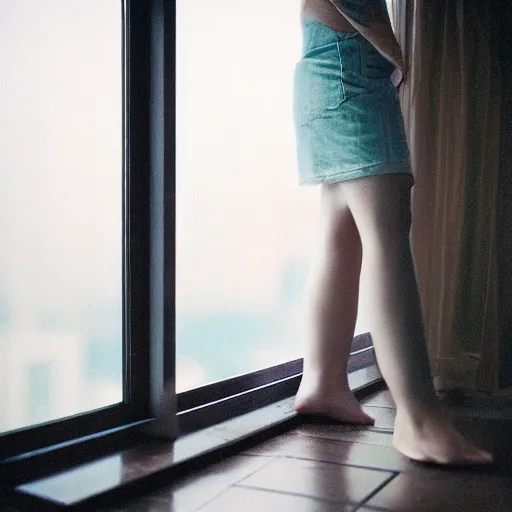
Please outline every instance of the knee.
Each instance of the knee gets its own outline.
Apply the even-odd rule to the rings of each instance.
[[[336,218],[332,218],[327,227],[327,232],[325,238],[327,252],[332,254],[349,253],[355,257],[361,254],[362,250],[361,244],[361,240],[358,229],[351,214],[349,213],[344,215],[340,215]]]

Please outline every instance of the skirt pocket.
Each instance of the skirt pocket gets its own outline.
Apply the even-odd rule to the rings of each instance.
[[[305,57],[297,63],[294,75],[294,114],[296,123],[301,126],[321,117],[329,117],[346,99],[345,89],[343,85],[341,67],[341,63],[336,45],[333,45],[333,49],[329,56],[315,56]]]

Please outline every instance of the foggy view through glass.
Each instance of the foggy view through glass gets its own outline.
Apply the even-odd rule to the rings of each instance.
[[[317,239],[319,189],[314,187],[298,188],[292,112],[293,71],[301,51],[300,0],[261,0],[255,4],[233,0],[199,1],[177,0],[177,373],[177,387],[179,391],[301,357],[303,337],[300,308],[305,282]],[[365,332],[364,317],[360,314],[356,332]]]
[[[122,401],[122,89],[121,0],[0,0],[0,164],[0,433],[95,409]],[[260,0],[256,5],[228,0],[177,0],[177,296],[177,387],[180,391],[294,359],[302,356],[303,332],[300,305],[317,238],[319,188],[298,188],[292,112],[293,71],[301,50],[299,14],[300,0]],[[357,332],[365,331],[363,314],[359,316]]]
[[[48,421],[122,401],[122,252],[122,69],[121,0],[0,0],[0,60],[2,64],[0,88],[0,432]]]

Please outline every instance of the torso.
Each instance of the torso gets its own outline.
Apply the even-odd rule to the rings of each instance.
[[[356,30],[352,25],[335,7],[330,0],[302,0],[301,5],[301,15],[313,18],[330,27],[337,31],[348,32],[355,32]]]

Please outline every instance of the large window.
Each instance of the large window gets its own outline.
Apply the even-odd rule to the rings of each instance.
[[[263,1],[251,4],[232,0],[200,1],[177,0],[177,68],[176,72],[177,116],[177,268],[176,315],[177,387],[180,391],[299,358],[302,354],[303,334],[301,303],[305,284],[317,241],[319,188],[299,188],[296,169],[295,138],[292,113],[293,72],[301,51],[300,0]],[[356,332],[365,332],[364,317],[360,316]]]
[[[182,434],[290,395],[298,385],[303,338],[301,304],[308,271],[313,260],[318,231],[319,188],[298,186],[292,111],[293,71],[301,52],[300,0],[283,0],[277,3],[264,1],[251,7],[229,0],[191,2],[180,0],[176,4],[169,0],[0,0],[0,55],[3,66],[0,84],[0,143],[2,150],[0,203],[0,459],[123,426],[152,429],[158,436],[174,436],[176,390]],[[365,319],[361,313],[355,333],[365,332]]]
[[[0,2],[0,59],[2,66],[0,85],[0,226],[0,433],[122,402],[123,398],[122,294],[123,190],[123,126],[122,5],[119,0],[18,0]]]

